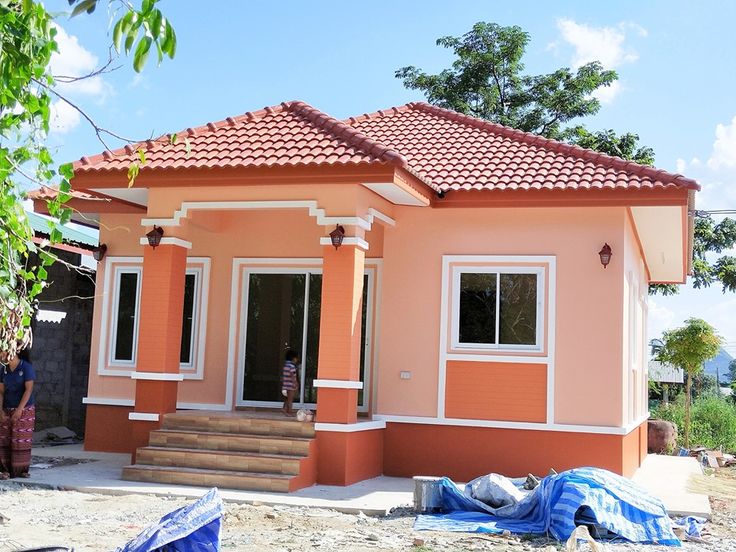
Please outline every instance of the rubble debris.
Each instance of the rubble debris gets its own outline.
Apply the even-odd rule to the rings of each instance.
[[[33,446],[55,446],[69,444],[75,444],[81,442],[76,433],[73,431],[63,426],[57,426],[59,427],[47,428],[33,433]]]

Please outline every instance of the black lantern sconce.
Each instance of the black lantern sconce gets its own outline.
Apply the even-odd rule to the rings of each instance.
[[[612,255],[612,249],[606,242],[598,253],[600,257],[600,262],[605,269],[610,262]]]
[[[106,244],[102,243],[92,250],[92,255],[95,261],[100,262],[104,257],[106,253],[107,249]]]
[[[146,234],[147,239],[150,246],[155,249],[160,243],[162,237],[164,233],[163,228],[154,225],[154,229]]]
[[[341,246],[345,235],[345,231],[343,227],[338,224],[334,230],[329,234],[331,241],[332,245],[337,249]]]

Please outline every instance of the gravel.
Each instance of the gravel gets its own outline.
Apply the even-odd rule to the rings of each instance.
[[[384,518],[347,514],[325,509],[276,506],[241,505],[226,503],[223,521],[222,549],[237,551],[363,551],[367,550],[386,551],[402,550],[419,552],[440,551],[527,551],[548,552],[565,549],[561,544],[549,539],[534,539],[461,533],[417,532],[412,529],[414,517],[409,510],[400,510]],[[33,489],[11,482],[1,482],[0,487],[0,512],[6,519],[0,518],[0,550],[57,545],[73,546],[77,551],[114,551],[165,514],[190,502],[178,497],[158,497],[147,495],[124,495],[118,496],[91,494],[69,491]],[[684,543],[684,550],[712,550],[722,552],[736,552],[736,505],[714,501],[714,521],[706,525],[710,534],[705,537],[709,543]],[[608,543],[605,549],[611,551],[656,551],[673,549],[664,547]],[[579,550],[589,550],[588,545],[581,545]]]

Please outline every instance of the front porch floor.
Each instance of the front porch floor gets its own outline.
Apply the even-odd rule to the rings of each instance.
[[[31,478],[14,481],[23,484],[90,493],[121,495],[126,494],[150,494],[160,496],[178,496],[196,498],[202,496],[209,489],[202,487],[137,482],[121,480],[122,468],[130,463],[130,454],[105,453],[84,451],[81,444],[33,449],[33,457],[62,457],[82,460],[86,463],[43,469],[30,468]],[[413,480],[406,478],[398,478],[382,476],[344,487],[336,486],[316,485],[290,493],[259,492],[219,489],[223,500],[235,503],[277,505],[304,507],[326,508],[347,513],[363,512],[367,515],[385,515],[394,508],[413,505]]]

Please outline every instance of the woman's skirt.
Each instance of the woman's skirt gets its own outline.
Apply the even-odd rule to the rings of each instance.
[[[21,416],[17,421],[13,422],[11,418],[15,408],[4,408],[5,419],[0,422],[0,478],[13,477],[27,477],[30,464],[33,433],[35,425],[35,406],[30,406],[23,409]]]

